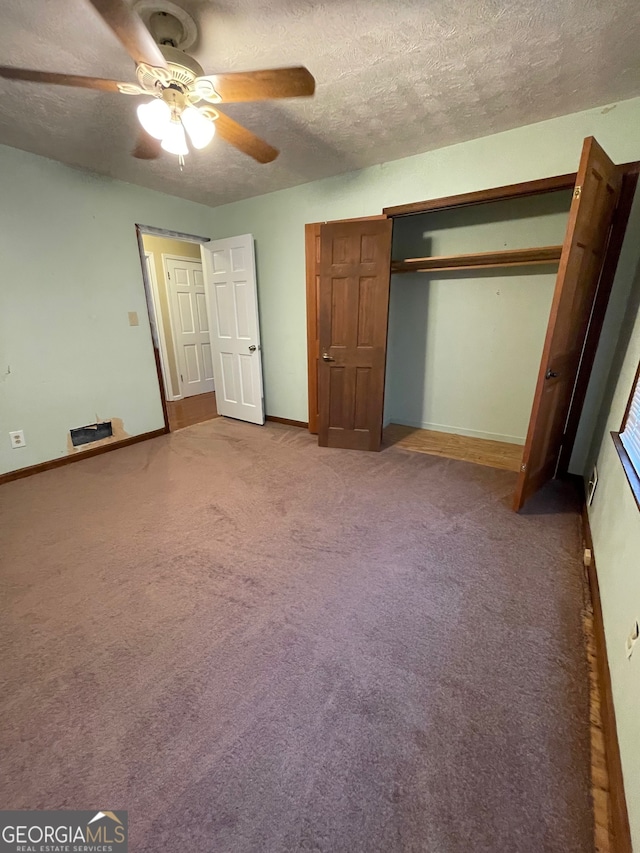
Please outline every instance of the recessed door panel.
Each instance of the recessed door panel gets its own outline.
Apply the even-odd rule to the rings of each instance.
[[[377,243],[376,236],[365,234],[361,236],[360,251],[360,263],[375,263],[376,257]]]
[[[240,354],[239,359],[241,394],[241,400],[243,405],[248,406],[255,407],[257,403],[253,381],[252,359],[250,354]]]
[[[330,347],[346,347],[348,343],[350,319],[349,314],[349,299],[350,281],[346,278],[331,278],[331,332]]]
[[[230,263],[231,271],[235,273],[244,271],[247,269],[246,258],[246,248],[242,246],[233,246],[230,250]]]
[[[223,250],[211,251],[211,260],[214,273],[223,273],[227,271],[229,263],[229,253]]]
[[[201,378],[199,362],[198,357],[198,353],[196,345],[188,345],[184,347],[185,358],[186,374],[185,381],[190,384],[199,382]]]
[[[202,369],[204,378],[208,380],[213,380],[214,377],[213,372],[213,368],[211,348],[210,344],[203,344],[201,350],[203,362]]]
[[[354,423],[354,429],[359,430],[367,430],[369,422],[369,410],[370,390],[371,368],[355,368],[355,400]]]
[[[199,331],[202,332],[209,332],[208,321],[206,306],[206,300],[204,291],[200,292],[197,292],[195,296],[196,302],[196,313]]]
[[[347,236],[337,236],[333,238],[331,246],[331,261],[332,265],[339,265],[347,262],[347,255],[349,247],[349,241]]]
[[[178,305],[180,330],[182,334],[193,334],[195,330],[193,313],[192,308],[191,294],[187,292],[178,292],[177,297]]]
[[[240,280],[234,283],[235,315],[236,337],[248,341],[251,337],[252,326],[251,321],[251,308],[250,310],[251,297],[250,288],[247,281]]]
[[[347,368],[343,367],[332,367],[328,369],[329,383],[329,402],[328,425],[330,429],[340,429],[349,428],[348,416],[345,410],[345,384]]]
[[[175,266],[175,281],[178,286],[189,286],[189,282],[187,269],[183,266]]]
[[[375,337],[376,279],[369,276],[367,277],[361,277],[359,283],[358,306],[358,319],[357,342],[357,347],[370,347],[374,345]]]
[[[223,392],[223,401],[229,403],[238,403],[238,393],[236,383],[234,367],[234,354],[227,352],[221,352],[220,357]]]
[[[232,283],[227,282],[215,282],[214,286],[216,310],[215,315],[216,319],[217,335],[218,338],[231,339],[232,333],[234,315],[233,308]]]

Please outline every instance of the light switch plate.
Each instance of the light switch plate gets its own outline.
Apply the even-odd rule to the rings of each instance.
[[[135,312],[128,312],[129,324],[131,326],[137,326],[139,325],[139,321],[137,312],[133,311]]]

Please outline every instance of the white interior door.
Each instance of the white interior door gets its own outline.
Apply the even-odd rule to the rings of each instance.
[[[168,281],[171,312],[171,320],[182,397],[186,397],[214,391],[214,384],[211,347],[202,262],[196,260],[165,256],[164,261]]]
[[[219,414],[259,424],[264,424],[263,384],[254,247],[252,234],[212,241],[201,245],[204,272],[206,299],[211,335],[211,343],[216,392],[216,404]]]

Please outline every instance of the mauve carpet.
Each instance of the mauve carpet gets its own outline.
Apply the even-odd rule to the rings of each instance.
[[[377,454],[321,449],[305,431],[276,425],[257,427],[220,418],[161,438],[8,484],[0,489],[2,571],[0,808],[128,809],[133,853],[285,853],[290,850],[329,853],[501,853],[593,850],[590,787],[588,681],[581,621],[580,522],[576,504],[557,485],[550,488],[521,516],[508,508],[515,474],[391,448]]]

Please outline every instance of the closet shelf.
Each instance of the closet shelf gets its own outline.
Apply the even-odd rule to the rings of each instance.
[[[489,268],[542,264],[547,264],[559,261],[563,246],[558,246],[550,246],[480,253],[420,258],[414,258],[391,262],[391,273],[438,271]]]

